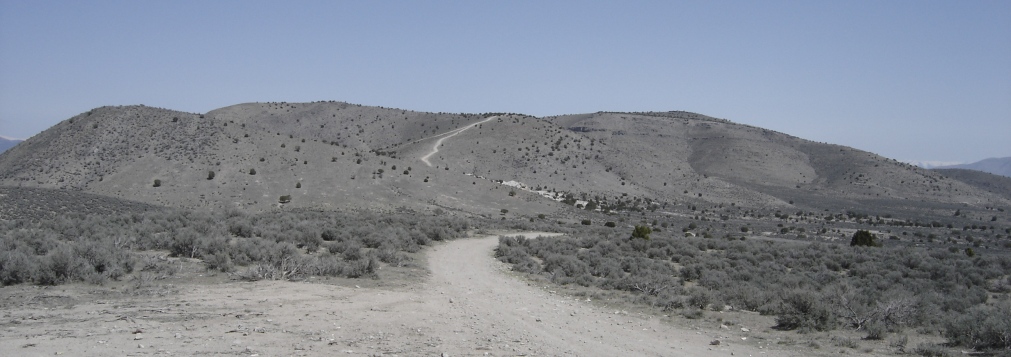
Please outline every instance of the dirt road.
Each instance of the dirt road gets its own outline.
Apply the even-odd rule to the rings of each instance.
[[[492,355],[513,355],[517,354],[551,356],[567,355],[578,356],[701,356],[713,354],[709,344],[712,338],[684,330],[675,330],[654,319],[643,319],[612,311],[603,311],[588,302],[554,294],[515,278],[509,278],[502,272],[508,268],[490,256],[498,241],[495,237],[462,240],[434,248],[430,256],[432,275],[430,290],[433,295],[428,303],[435,311],[457,315],[445,322],[467,321],[455,330],[456,341],[445,348],[452,355],[470,355],[480,351],[476,347],[483,344]],[[536,237],[537,233],[524,233],[529,237]],[[475,340],[479,343],[466,343]]]
[[[473,127],[498,118],[498,116],[493,116],[479,122],[474,123],[439,135],[445,135],[437,140],[434,144],[432,150],[426,155],[421,157],[420,160],[424,162],[428,166],[432,166],[429,160],[429,158],[438,152],[440,147],[446,139],[453,137]]]
[[[0,355],[38,356],[171,355],[225,354],[249,356],[308,355],[457,356],[563,356],[705,356],[790,355],[732,342],[711,347],[710,342],[722,333],[682,329],[655,319],[604,310],[587,301],[551,293],[506,273],[507,267],[491,257],[498,238],[490,236],[438,244],[427,252],[431,275],[427,281],[396,286],[361,288],[299,282],[271,281],[176,285],[139,295],[86,285],[50,287],[17,286],[0,289],[3,308],[0,320]]]

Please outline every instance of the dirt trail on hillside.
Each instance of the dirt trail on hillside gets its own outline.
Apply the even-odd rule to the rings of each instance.
[[[429,160],[429,158],[438,152],[440,147],[446,139],[450,138],[459,134],[473,127],[484,123],[492,120],[498,118],[498,116],[493,116],[483,120],[442,134],[436,135],[445,135],[445,136],[437,140],[434,144],[431,152],[420,158],[426,165],[431,167],[432,165]]]
[[[3,316],[0,322],[0,356],[66,355],[85,356],[124,355],[174,355],[223,354],[249,356],[293,355],[298,356],[350,355],[355,356],[562,356],[700,356],[799,355],[737,343],[723,331],[689,330],[652,318],[606,310],[581,299],[558,295],[506,273],[508,267],[491,257],[498,238],[491,236],[440,243],[427,251],[431,274],[427,281],[396,286],[364,288],[282,281],[238,282],[178,285],[171,294],[139,296],[106,292],[99,294],[94,286],[78,285],[52,287],[18,286],[0,289]],[[717,346],[709,345],[714,338],[724,342]]]

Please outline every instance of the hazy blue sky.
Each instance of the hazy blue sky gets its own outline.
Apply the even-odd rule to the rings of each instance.
[[[463,112],[517,112],[540,116],[601,111],[692,111],[819,141],[850,146],[902,160],[974,161],[989,157],[1011,156],[1011,1],[500,1],[0,1],[0,135],[27,138],[64,119],[98,106],[142,104],[199,113],[242,102],[332,100],[426,111]]]

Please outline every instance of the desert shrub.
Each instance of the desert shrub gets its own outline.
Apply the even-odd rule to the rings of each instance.
[[[575,283],[628,292],[639,297],[634,300],[657,308],[701,305],[700,300],[688,302],[695,289],[703,289],[711,296],[710,305],[726,305],[776,316],[781,328],[802,331],[830,330],[841,326],[866,331],[870,337],[912,328],[939,330],[954,316],[987,303],[989,294],[1001,292],[1001,280],[1011,266],[1009,259],[999,255],[968,257],[958,251],[901,247],[874,249],[851,249],[842,245],[825,243],[785,246],[771,242],[680,238],[659,234],[651,240],[627,239],[611,229],[586,227],[573,237],[545,239],[500,238],[495,257],[512,265],[512,270],[543,275],[561,284]],[[673,279],[676,283],[665,291],[642,283],[661,279]],[[697,283],[697,287],[682,292],[681,281]],[[567,256],[585,264],[552,257],[556,255]],[[547,263],[550,257],[551,267],[542,267],[537,260]]]
[[[934,344],[922,343],[913,350],[913,354],[920,356],[927,357],[949,357],[950,355],[944,347]]]
[[[374,257],[381,262],[389,265],[398,267],[403,265],[405,262],[409,261],[409,257],[406,256],[404,252],[391,248],[384,248],[373,251]]]
[[[837,322],[836,316],[829,305],[823,302],[823,298],[814,293],[807,291],[795,291],[787,294],[783,299],[783,306],[779,314],[776,319],[776,328],[787,330],[800,330],[801,332],[818,331],[824,331],[833,329]]]
[[[682,316],[688,319],[702,319],[705,315],[704,310],[696,307],[692,307],[683,310]]]
[[[887,336],[888,332],[887,328],[885,327],[883,323],[872,323],[866,327],[867,334],[865,339],[870,340],[883,340]]]
[[[238,219],[234,220],[229,220],[227,224],[229,233],[235,236],[243,238],[249,238],[253,236],[253,231],[252,227],[248,221],[243,219]]]
[[[217,252],[219,253],[212,254],[204,259],[204,263],[208,270],[217,270],[223,272],[230,272],[235,269],[229,254],[224,252]]]
[[[173,236],[169,248],[172,256],[193,258],[197,257],[199,240],[198,232],[188,227],[181,227]]]
[[[1011,302],[1004,300],[992,305],[976,305],[963,314],[948,322],[943,331],[943,335],[953,344],[980,350],[1011,350]]]
[[[41,259],[39,268],[36,275],[35,279],[39,284],[46,285],[57,285],[62,283],[80,279],[87,271],[86,263],[75,255],[73,251],[73,247],[69,245],[63,245],[51,251]]]
[[[338,239],[338,235],[336,231],[332,229],[326,229],[321,232],[320,236],[323,241],[328,241],[326,242],[334,241]]]
[[[12,285],[31,281],[37,274],[39,260],[34,251],[26,245],[15,241],[5,239],[0,242],[0,277],[0,282],[4,285]]]
[[[379,263],[374,259],[360,259],[345,265],[341,272],[341,274],[349,278],[374,277]]]
[[[693,308],[697,309],[704,310],[712,303],[713,297],[710,291],[704,289],[694,288],[689,291],[687,301],[687,305]]]
[[[50,220],[20,219],[0,221],[0,281],[5,285],[22,283],[57,284],[74,281],[100,283],[108,279],[118,279],[134,270],[137,250],[167,250],[171,256],[202,259],[208,269],[227,271],[240,270],[239,275],[249,279],[300,279],[308,274],[341,276],[374,277],[379,264],[401,266],[410,262],[409,252],[415,252],[433,240],[451,239],[465,235],[472,223],[465,219],[450,217],[422,217],[394,214],[316,212],[310,211],[278,212],[250,215],[235,211],[212,213],[177,210],[161,210],[114,215],[65,214]],[[141,269],[145,273],[150,261],[144,260]],[[326,248],[321,254],[314,254],[321,246]],[[364,248],[366,241],[372,248]],[[316,258],[326,256],[326,260]]]

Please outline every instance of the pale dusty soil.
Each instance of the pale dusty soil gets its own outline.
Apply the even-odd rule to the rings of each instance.
[[[293,356],[348,355],[391,356],[512,356],[516,355],[545,356],[807,356],[810,352],[777,349],[775,345],[740,339],[747,334],[731,330],[688,328],[665,320],[611,310],[584,299],[556,294],[510,274],[507,267],[490,256],[498,238],[486,237],[442,243],[427,251],[431,275],[422,282],[390,286],[357,287],[303,282],[265,281],[252,283],[235,281],[179,284],[167,295],[149,294],[138,296],[81,285],[62,287],[13,286],[0,289],[0,356],[190,355]],[[709,345],[715,339],[721,340],[721,345]]]

